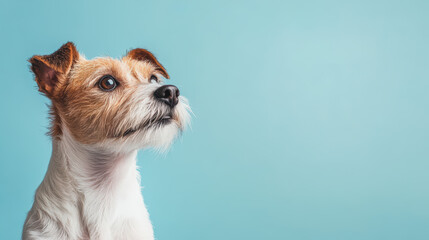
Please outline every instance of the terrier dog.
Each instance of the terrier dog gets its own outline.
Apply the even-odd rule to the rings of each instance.
[[[29,61],[40,91],[51,100],[51,126],[50,133],[53,144],[52,154],[47,172],[36,192],[33,205],[26,219],[22,236],[24,240],[35,239],[111,240],[132,239],[146,240],[154,238],[152,226],[141,193],[140,180],[136,165],[137,150],[150,147],[166,149],[174,139],[188,124],[190,109],[185,98],[180,95],[178,88],[172,85],[162,85],[161,77],[169,79],[167,71],[150,52],[144,49],[132,49],[120,60],[109,58],[97,58],[89,61],[77,51],[73,43],[68,42],[51,55],[35,55]]]

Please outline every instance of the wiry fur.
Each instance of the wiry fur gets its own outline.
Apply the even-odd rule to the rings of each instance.
[[[91,239],[99,240],[142,239],[154,239],[152,227],[141,195],[139,174],[136,167],[137,149],[152,147],[165,150],[175,137],[189,122],[189,109],[186,99],[181,96],[178,104],[173,109],[154,98],[153,93],[161,84],[150,82],[150,75],[165,76],[165,68],[160,72],[159,63],[146,59],[137,59],[128,55],[120,60],[105,58],[87,60],[76,52],[73,44],[68,43],[60,49],[61,58],[50,55],[46,56],[35,56],[31,60],[38,84],[42,92],[52,100],[52,124],[53,152],[46,175],[36,192],[34,203],[25,221],[23,239],[74,239],[78,240]],[[103,92],[97,86],[97,81],[107,73],[113,76],[121,83],[113,92]],[[172,110],[172,122],[161,125],[158,121]],[[136,131],[130,134],[125,134],[130,128]],[[48,57],[55,60],[52,64]]]

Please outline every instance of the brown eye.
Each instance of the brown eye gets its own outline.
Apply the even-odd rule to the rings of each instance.
[[[114,90],[117,86],[118,84],[116,80],[113,76],[109,75],[106,75],[101,78],[98,83],[99,88],[104,91],[110,91]]]
[[[158,82],[158,78],[154,75],[151,75],[150,80],[151,84],[153,81]]]

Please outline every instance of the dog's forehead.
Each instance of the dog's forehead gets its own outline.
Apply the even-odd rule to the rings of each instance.
[[[129,58],[115,59],[107,57],[102,57],[89,60],[84,59],[78,62],[72,71],[71,76],[72,80],[80,80],[87,83],[87,84],[91,84],[98,80],[101,77],[105,75],[112,75],[120,81],[124,83],[140,82],[145,81],[155,72],[156,68],[154,65],[149,62],[143,61],[137,61]]]

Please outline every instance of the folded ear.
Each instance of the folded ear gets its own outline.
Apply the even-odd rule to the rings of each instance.
[[[126,56],[132,59],[140,61],[147,61],[155,65],[157,67],[156,71],[157,70],[167,79],[169,79],[169,76],[166,70],[162,65],[156,58],[152,53],[145,49],[137,48],[128,52]]]
[[[35,75],[35,79],[39,87],[39,91],[45,94],[50,98],[54,97],[55,91],[58,87],[59,83],[64,80],[65,76],[71,71],[72,65],[76,62],[79,57],[79,54],[76,49],[72,42],[68,42],[60,47],[61,48],[49,55],[36,55],[32,57],[29,61],[31,64],[31,69]]]

